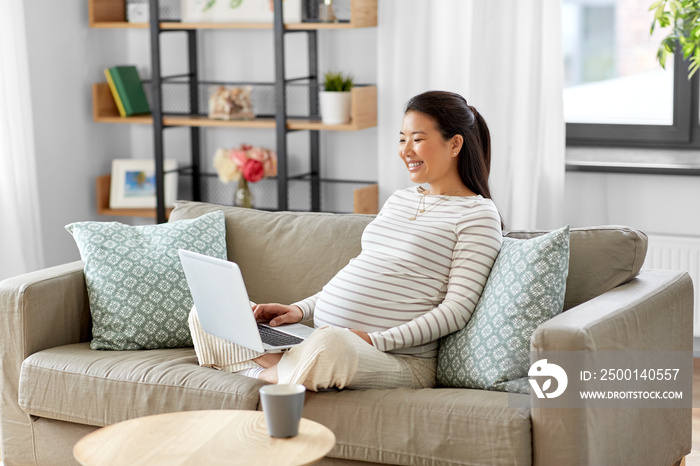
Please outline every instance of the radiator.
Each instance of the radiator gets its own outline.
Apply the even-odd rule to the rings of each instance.
[[[700,337],[700,294],[700,237],[691,237],[656,235],[649,235],[648,249],[643,269],[660,269],[679,270],[688,272],[693,281],[694,291],[694,337]]]

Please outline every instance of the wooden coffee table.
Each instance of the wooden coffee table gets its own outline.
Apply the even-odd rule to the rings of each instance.
[[[189,465],[212,464],[298,465],[314,463],[324,457],[335,445],[335,436],[328,428],[315,422],[302,418],[298,436],[287,439],[269,438],[263,412],[232,410],[210,410],[181,412],[149,416],[133,419],[104,427],[85,436],[74,447],[74,457],[81,465]]]

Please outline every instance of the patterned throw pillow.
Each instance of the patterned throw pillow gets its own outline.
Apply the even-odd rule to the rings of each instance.
[[[180,248],[223,259],[227,258],[224,216],[223,212],[217,211],[192,219],[157,225],[131,226],[115,222],[78,222],[65,226],[75,239],[83,261],[93,326],[92,349],[118,350],[154,349],[193,346],[187,321],[193,302],[178,255]]]
[[[441,339],[438,359],[437,380],[439,385],[453,387],[473,388],[528,393],[527,374],[530,363],[530,340],[537,326],[560,313],[563,306],[569,259],[569,226],[544,235],[526,240],[505,238],[473,315],[465,328]]]

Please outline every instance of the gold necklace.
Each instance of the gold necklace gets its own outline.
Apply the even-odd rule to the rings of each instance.
[[[410,221],[415,221],[419,215],[429,212],[433,210],[440,204],[448,199],[448,195],[441,196],[437,201],[428,208],[426,206],[426,201],[425,199],[430,190],[425,190],[421,185],[418,189],[422,196],[419,201],[415,214],[407,219]],[[462,188],[453,196],[457,196],[466,189]],[[423,207],[421,209],[421,203]]]

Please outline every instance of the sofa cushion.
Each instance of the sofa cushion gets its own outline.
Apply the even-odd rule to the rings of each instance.
[[[320,423],[331,429],[336,437],[336,444],[329,457],[390,464],[413,465],[506,465],[530,465],[532,460],[529,397],[525,395],[472,389],[427,389],[419,390],[398,389],[394,390],[346,390],[321,393],[307,392],[303,416]]]
[[[226,251],[224,215],[220,212],[212,212],[199,218],[181,222],[158,225],[132,226],[114,222],[80,222],[67,225],[66,229],[73,235],[85,265],[84,272],[89,298],[93,327],[93,339],[91,345],[93,349],[122,350],[153,349],[192,346],[187,319],[193,302],[178,255],[179,248],[225,259]]]
[[[564,307],[565,311],[604,293],[628,281],[637,276],[643,264],[646,255],[648,240],[647,235],[636,229],[624,226],[609,225],[583,228],[571,228],[570,233],[570,255]],[[511,231],[506,233],[506,237],[525,239],[532,238],[547,233],[546,231]]]
[[[178,201],[169,221],[195,218],[211,211],[220,209],[225,213],[228,259],[237,263],[241,269],[250,299],[259,303],[276,302],[288,304],[301,300],[316,293],[343,267],[362,250],[360,244],[362,231],[374,217],[370,215],[293,212],[271,212],[233,207],[225,207],[204,203]]]
[[[96,426],[102,426],[141,416],[177,411],[209,409],[257,409],[259,400],[258,389],[263,383],[259,380],[199,366],[193,349],[185,348],[144,351],[97,351],[89,349],[88,342],[43,350],[28,357],[22,364],[19,389],[19,404],[28,414],[59,420]]]
[[[562,312],[569,258],[569,228],[565,227],[547,234],[527,240],[505,238],[474,312],[465,328],[441,339],[438,359],[437,380],[440,385],[452,387],[465,387],[507,391],[514,390],[529,393],[527,384],[508,383],[527,377],[530,360],[530,340],[537,326]]]

